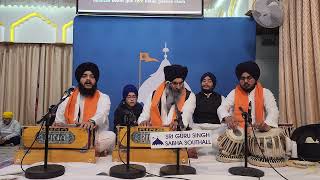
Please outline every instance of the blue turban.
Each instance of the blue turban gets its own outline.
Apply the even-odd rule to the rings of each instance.
[[[137,96],[138,96],[138,92],[137,88],[133,85],[131,84],[126,85],[123,89],[122,96],[123,94],[123,99],[125,99],[128,95],[130,92],[136,93],[134,94]]]
[[[207,72],[205,73],[201,76],[200,83],[204,80],[205,77],[209,77],[213,83],[213,90],[215,88],[216,84],[216,78],[214,74],[210,72]]]

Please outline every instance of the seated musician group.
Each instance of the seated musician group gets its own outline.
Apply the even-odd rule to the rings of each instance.
[[[260,70],[258,66],[255,62],[249,61],[237,65],[235,73],[240,83],[230,92],[226,98],[214,91],[217,81],[215,76],[209,72],[203,74],[200,80],[201,86],[201,91],[197,95],[185,88],[184,83],[188,73],[188,69],[180,65],[173,65],[164,67],[164,72],[165,80],[150,94],[142,108],[141,104],[137,103],[138,91],[134,85],[128,85],[124,87],[122,100],[114,113],[114,132],[108,131],[109,121],[108,117],[111,103],[108,95],[104,94],[97,89],[97,83],[99,79],[99,70],[97,65],[89,62],[79,65],[76,70],[75,75],[78,82],[78,86],[72,94],[58,108],[55,121],[55,125],[72,124],[79,124],[81,128],[91,129],[95,128],[96,132],[96,150],[99,152],[110,152],[113,148],[117,131],[115,126],[122,125],[126,125],[125,119],[130,115],[134,115],[136,121],[130,122],[132,125],[149,126],[167,126],[172,130],[183,129],[181,130],[198,129],[210,129],[210,124],[215,126],[211,129],[227,127],[232,129],[243,128],[244,124],[240,109],[248,112],[249,102],[252,107],[252,119],[253,127],[262,132],[268,131],[273,127],[278,127],[278,109],[273,95],[270,90],[264,88],[258,81],[260,74]],[[192,157],[196,157],[196,151],[194,148],[190,153]],[[177,118],[181,118],[182,123],[178,123]],[[218,136],[212,136],[216,139]]]

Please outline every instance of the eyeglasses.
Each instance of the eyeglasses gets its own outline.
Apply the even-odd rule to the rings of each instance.
[[[171,82],[172,84],[172,85],[176,86],[180,85],[179,86],[183,85],[184,81],[180,82],[176,82],[175,81]]]

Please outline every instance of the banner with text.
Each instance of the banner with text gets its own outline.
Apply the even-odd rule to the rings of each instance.
[[[108,14],[127,14],[160,15],[184,15],[201,16],[203,15],[202,6],[202,0],[78,0],[77,8],[77,12],[80,13]]]
[[[202,147],[208,147],[212,146],[212,136],[211,131],[203,130],[196,130],[192,131],[180,131],[162,132],[158,132],[150,133],[150,138],[151,148],[157,149],[162,148],[171,148]]]

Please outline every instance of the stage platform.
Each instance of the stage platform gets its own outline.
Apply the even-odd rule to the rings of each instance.
[[[236,166],[240,166],[244,164],[240,162],[234,163],[222,163],[215,160],[215,156],[209,153],[200,155],[198,159],[190,159],[191,165],[197,169],[197,175],[192,175],[178,176],[193,180],[208,180],[216,179],[223,180],[243,180],[258,179],[256,178],[234,176],[228,173],[228,168]],[[111,159],[111,155],[105,157],[97,158],[96,164],[86,163],[57,163],[65,166],[66,170],[64,175],[54,179],[68,179],[73,180],[102,179],[109,180],[118,179],[108,176],[110,167],[119,163],[114,163]],[[311,167],[304,169],[289,167],[276,168],[280,173],[284,175],[287,179],[292,180],[320,180],[320,166],[319,164],[315,167]],[[12,165],[0,169],[0,179],[8,179],[13,178],[20,179],[25,179],[24,175],[19,165]],[[264,171],[266,175],[260,179],[262,180],[278,180],[282,179],[273,169],[269,168],[263,168],[252,166],[249,167],[254,167]],[[159,170],[163,165],[159,164],[143,163],[136,163],[146,166],[147,172],[158,175],[159,174]],[[140,180],[149,180],[166,179],[159,177],[154,177],[146,176]],[[25,169],[32,166],[24,165],[23,168]],[[33,165],[38,165],[42,163],[37,163]],[[100,173],[105,175],[96,175]]]

